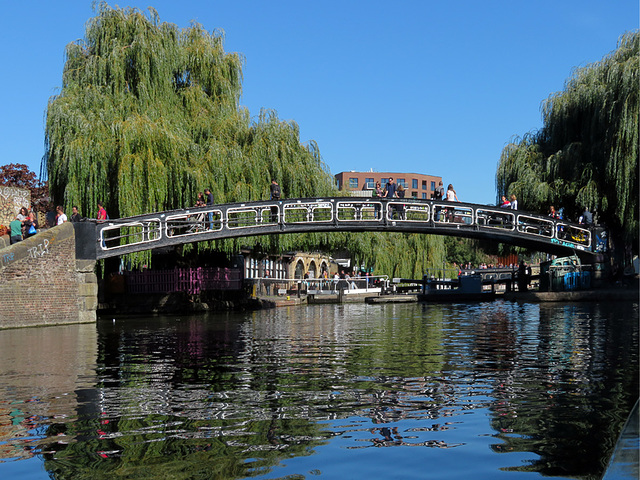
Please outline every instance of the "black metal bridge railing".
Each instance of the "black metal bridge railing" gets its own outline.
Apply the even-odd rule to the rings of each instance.
[[[570,252],[587,255],[606,250],[606,231],[596,229],[524,211],[503,209],[484,205],[413,199],[392,199],[347,197],[343,198],[290,199],[227,204],[154,213],[96,223],[93,239],[87,241],[95,244],[95,258],[100,259],[145,250],[194,242],[246,236],[323,231],[395,231],[494,239],[498,241],[555,253]]]

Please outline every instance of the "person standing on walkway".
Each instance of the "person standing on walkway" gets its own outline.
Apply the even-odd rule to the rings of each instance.
[[[10,232],[10,244],[12,245],[23,240],[22,233],[22,223],[17,217],[9,223]]]
[[[73,206],[72,209],[72,213],[70,221],[74,223],[79,222],[82,220],[82,219],[79,213],[78,208],[77,206]]]
[[[39,227],[36,213],[33,209],[33,205],[29,210],[28,214],[29,216],[29,222],[30,224],[28,229],[27,230],[25,238],[36,234]]]
[[[271,286],[269,282],[270,282],[270,279],[269,270],[266,270],[265,273],[264,280],[265,278],[264,286],[265,284],[266,295],[269,296],[270,294],[270,288]]]
[[[58,205],[56,208],[57,215],[56,216],[56,225],[61,225],[64,223],[68,220],[66,215],[63,210],[62,206]]]

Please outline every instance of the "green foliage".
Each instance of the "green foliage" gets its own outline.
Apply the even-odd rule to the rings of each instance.
[[[277,178],[287,196],[298,197],[334,194],[333,178],[322,161],[316,144],[301,145],[296,123],[279,121],[274,111],[263,111],[252,124],[248,111],[239,107],[243,59],[238,53],[224,53],[222,33],[209,33],[196,23],[183,30],[169,23],[159,23],[157,13],[150,8],[150,15],[143,15],[139,10],[112,8],[103,3],[98,6],[98,15],[87,23],[85,39],[67,45],[62,91],[50,100],[47,113],[45,169],[48,173],[52,196],[67,209],[76,204],[90,216],[98,201],[102,200],[112,218],[194,205],[198,191],[211,188],[217,203],[268,199],[270,179]],[[251,245],[256,240],[245,240],[201,244],[196,248],[235,251],[240,243]],[[287,250],[293,246],[292,238],[275,236],[260,241],[272,250]],[[145,254],[137,256],[137,263],[148,261]]]
[[[373,274],[378,275],[388,274],[390,278],[396,277],[412,279],[421,279],[425,271],[430,268],[440,268],[445,258],[445,249],[443,237],[419,234],[391,233],[376,232],[368,234],[358,234],[352,243],[351,251],[355,265],[363,265],[367,268],[374,267]]]
[[[450,264],[462,265],[468,262],[475,266],[483,263],[490,263],[490,258],[487,254],[491,249],[493,245],[489,242],[482,242],[478,240],[459,237],[445,237],[445,243],[447,255],[447,262]]]
[[[151,8],[147,16],[136,9],[111,8],[102,2],[97,9],[98,15],[87,23],[85,39],[67,45],[62,91],[50,100],[47,113],[45,166],[54,199],[66,208],[78,204],[88,217],[99,200],[103,201],[111,218],[186,207],[194,204],[198,192],[210,187],[217,203],[268,199],[270,180],[275,177],[287,197],[337,196],[333,177],[322,160],[316,142],[301,145],[298,126],[293,122],[280,121],[273,110],[262,110],[255,121],[251,121],[249,111],[239,107],[243,59],[238,53],[224,53],[222,32],[207,33],[198,23],[182,30],[169,23],[159,23],[157,12]],[[199,243],[185,246],[183,252],[216,250],[229,253],[238,251],[240,247],[254,247],[262,251],[280,253],[293,250],[327,251],[346,250],[378,271],[419,277],[433,253],[439,262],[444,253],[442,238],[378,234],[333,234],[315,233],[303,235],[278,235]],[[134,264],[150,264],[150,252],[131,255]]]
[[[53,208],[50,204],[48,182],[39,182],[35,173],[31,171],[27,165],[23,164],[8,164],[0,166],[0,186],[14,187],[28,189],[31,196],[31,202],[35,210],[39,212],[45,212]]]
[[[521,208],[546,213],[549,205],[564,206],[568,215],[575,220],[585,207],[598,210],[600,219],[627,241],[638,244],[638,120],[639,116],[638,101],[640,35],[637,31],[624,34],[619,40],[617,49],[599,62],[575,70],[562,91],[552,95],[543,103],[542,110],[544,125],[540,131],[512,141],[503,151],[497,169],[496,181],[498,197],[503,194],[516,194]]]

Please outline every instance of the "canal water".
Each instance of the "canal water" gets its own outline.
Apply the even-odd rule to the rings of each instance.
[[[97,324],[21,329],[0,331],[0,478],[5,479],[313,479],[465,479],[600,478],[620,430],[638,395],[638,303],[517,304],[498,301],[478,304],[361,304],[288,307],[240,314],[100,318]]]

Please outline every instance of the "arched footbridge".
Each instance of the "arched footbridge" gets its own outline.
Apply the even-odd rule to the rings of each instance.
[[[606,232],[601,228],[591,228],[524,211],[503,209],[480,204],[443,202],[415,199],[391,199],[348,197],[307,198],[225,204],[203,207],[152,213],[102,222],[91,221],[75,223],[78,248],[82,258],[102,259],[140,251],[195,242],[247,236],[313,232],[350,232],[381,231],[445,235],[490,240],[560,255],[575,254],[587,259],[606,250]]]

